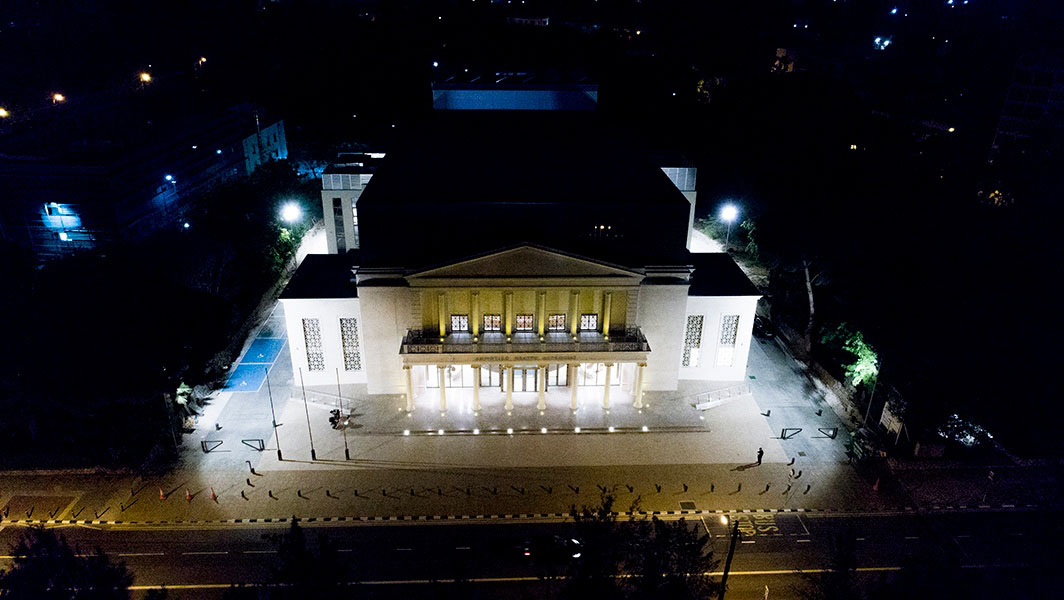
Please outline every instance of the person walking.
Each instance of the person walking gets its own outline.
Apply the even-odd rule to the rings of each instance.
[[[763,448],[759,447],[758,451],[757,452],[757,465],[760,466],[762,465],[762,461],[764,453]]]

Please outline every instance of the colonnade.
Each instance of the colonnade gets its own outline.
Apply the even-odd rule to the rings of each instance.
[[[643,408],[643,387],[645,362],[637,362],[633,392],[633,406],[638,409]],[[538,396],[537,409],[543,412],[546,408],[546,381],[547,363],[537,364],[537,392]],[[505,410],[510,413],[513,409],[514,364],[503,364],[505,383]],[[578,396],[577,373],[580,363],[567,363],[567,381],[571,391],[570,408],[574,412],[577,408]],[[414,412],[414,388],[412,372],[412,365],[403,365],[406,389],[405,408],[406,412]],[[447,411],[447,389],[446,365],[441,365],[437,369],[439,396],[439,407],[441,414]],[[476,375],[473,379],[473,410],[478,413],[481,409],[480,394],[480,364],[470,364]],[[603,363],[605,367],[605,379],[606,383],[603,387],[602,406],[607,411],[610,407],[610,383],[614,363]]]

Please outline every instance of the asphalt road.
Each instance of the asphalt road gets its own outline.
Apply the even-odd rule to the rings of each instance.
[[[832,548],[841,535],[853,536],[857,563],[863,578],[892,578],[908,559],[925,549],[949,553],[974,577],[1006,573],[1029,586],[1025,590],[1012,586],[1018,597],[1039,597],[1036,591],[1051,584],[1042,568],[1055,565],[1063,551],[1064,518],[1046,511],[917,515],[814,516],[790,514],[749,514],[739,519],[740,536],[731,570],[728,598],[763,598],[766,585],[772,598],[795,598],[794,586],[802,582],[797,570],[814,571],[829,568]],[[460,591],[479,597],[543,597],[548,595],[540,575],[562,572],[547,564],[547,540],[572,538],[572,525],[563,523],[502,523],[473,525],[443,524],[307,527],[308,539],[316,543],[318,534],[327,535],[339,551],[348,581],[361,581],[374,597],[436,596],[442,591]],[[283,532],[285,527],[255,528],[231,527],[148,529],[65,527],[63,533],[84,551],[97,547],[126,562],[135,574],[136,597],[144,595],[146,587],[166,585],[173,598],[220,597],[228,584],[269,582],[277,560],[275,546],[262,535]],[[691,525],[710,532],[716,556],[722,560],[727,551],[727,526],[714,518],[692,520]],[[5,554],[21,530],[10,526],[0,530],[0,546]],[[10,565],[10,556],[3,556],[0,569]]]

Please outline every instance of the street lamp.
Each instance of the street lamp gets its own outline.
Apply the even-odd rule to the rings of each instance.
[[[6,118],[10,117],[10,113],[6,108],[0,107],[0,118]]]
[[[738,210],[736,206],[730,203],[723,206],[720,213],[720,218],[727,223],[727,229],[726,240],[724,250],[726,252],[728,251],[730,239],[730,232],[732,224],[738,216]]]
[[[139,75],[139,82],[146,84],[152,82],[152,77],[150,73],[146,72],[141,72]]]
[[[299,204],[290,201],[283,205],[281,211],[281,219],[288,223],[293,223],[300,220],[303,215],[303,211]]]
[[[63,102],[66,100],[65,96],[61,93],[56,92],[52,96],[52,100],[53,104],[55,104]]]

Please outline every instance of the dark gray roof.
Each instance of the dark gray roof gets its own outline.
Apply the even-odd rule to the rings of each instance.
[[[690,255],[694,270],[690,281],[689,296],[761,296],[762,294],[728,254],[722,253],[699,253]]]
[[[339,255],[329,254],[309,254],[304,259],[280,296],[281,299],[353,298],[358,296],[352,269],[355,260],[355,253]]]

